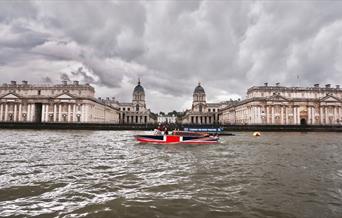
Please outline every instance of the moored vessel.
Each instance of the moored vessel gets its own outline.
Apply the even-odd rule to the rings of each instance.
[[[161,135],[136,135],[135,137],[138,142],[145,143],[167,144],[214,144],[219,142],[219,137],[216,135],[210,135],[206,133],[187,132],[185,131],[175,131],[171,133],[173,134],[167,135],[169,134]]]

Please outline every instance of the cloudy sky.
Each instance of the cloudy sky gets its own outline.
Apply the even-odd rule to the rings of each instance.
[[[277,82],[290,86],[310,86],[315,83],[326,84],[342,84],[342,1],[227,1],[221,0],[185,1],[134,1],[61,1],[11,1],[1,0],[0,5],[0,82],[4,83],[13,80],[27,80],[31,83],[60,83],[62,79],[79,80],[83,83],[90,83],[95,87],[97,96],[108,97],[115,97],[121,101],[131,101],[133,88],[140,76],[146,93],[148,106],[155,112],[177,110],[183,110],[191,106],[193,91],[199,80],[205,88],[208,102],[214,102],[237,98],[244,98],[248,87],[266,82],[273,84]]]

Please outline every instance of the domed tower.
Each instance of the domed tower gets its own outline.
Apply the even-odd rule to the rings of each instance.
[[[140,79],[139,78],[138,85],[134,88],[133,95],[133,102],[132,100],[133,106],[135,111],[144,111],[146,109],[145,98],[145,94],[144,89],[141,85]]]
[[[193,95],[193,103],[198,102],[206,103],[206,95],[204,89],[199,82],[198,85],[195,89]]]
[[[203,112],[205,107],[206,107],[206,95],[204,89],[199,82],[198,85],[195,89],[193,95],[193,99],[192,108],[194,111]]]

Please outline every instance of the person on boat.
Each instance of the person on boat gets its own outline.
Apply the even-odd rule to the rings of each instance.
[[[164,130],[164,135],[168,135],[168,130],[166,126]]]

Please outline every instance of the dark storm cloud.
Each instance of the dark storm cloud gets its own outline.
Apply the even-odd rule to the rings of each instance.
[[[84,71],[83,67],[80,67],[76,70],[78,71],[72,72],[70,73],[75,76],[80,76],[82,77],[82,81],[84,81],[86,83],[94,83],[95,81],[95,79],[91,76],[89,76],[85,70]]]
[[[47,76],[46,76],[42,78],[42,82],[45,83],[52,83],[53,82],[51,78]]]
[[[66,81],[70,82],[71,80],[67,74],[65,73],[61,73],[60,76],[60,80],[62,81]]]
[[[26,76],[34,82],[39,82],[44,78],[50,78],[44,82],[60,82],[62,75],[69,79],[93,84],[97,89],[99,95],[116,95],[121,100],[130,101],[133,87],[140,77],[146,91],[149,104],[154,111],[189,108],[193,90],[198,82],[202,83],[207,93],[209,101],[227,100],[233,96],[244,97],[247,88],[253,85],[280,82],[285,85],[311,85],[315,83],[342,83],[342,51],[341,46],[342,36],[342,3],[335,1],[326,2],[318,1],[285,1],[279,2],[261,1],[188,1],[87,1],[0,1],[0,79],[5,80],[20,79]]]

